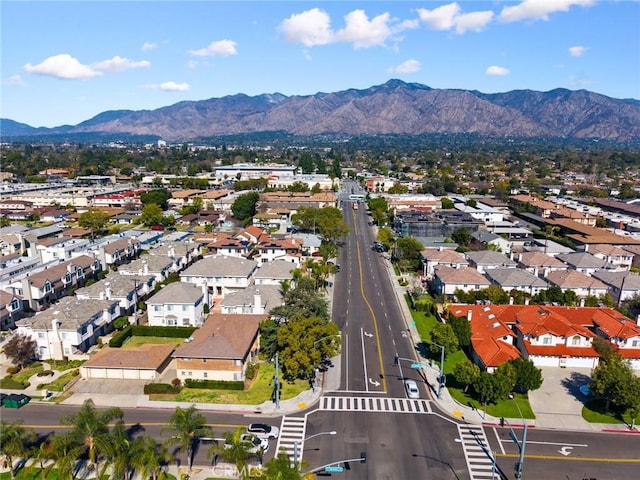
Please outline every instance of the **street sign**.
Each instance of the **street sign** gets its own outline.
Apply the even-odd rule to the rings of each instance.
[[[411,363],[411,368],[414,369],[426,368],[426,366],[424,364],[420,363],[413,363],[412,365]]]
[[[325,467],[325,472],[343,472],[343,467],[337,466],[327,466],[329,467]]]

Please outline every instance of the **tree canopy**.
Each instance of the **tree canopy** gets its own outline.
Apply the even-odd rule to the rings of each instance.
[[[258,192],[253,191],[239,195],[234,202],[231,207],[232,212],[235,218],[241,221],[246,221],[256,214],[256,205],[259,199],[259,195]]]

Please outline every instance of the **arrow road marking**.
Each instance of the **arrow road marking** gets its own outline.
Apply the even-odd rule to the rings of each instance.
[[[373,385],[377,387],[378,385],[379,387],[380,383],[371,379],[372,378],[369,378],[369,382]]]
[[[370,338],[371,337],[373,337],[373,334],[366,332],[364,332],[364,335]]]
[[[563,446],[558,452],[565,456],[566,456],[570,455],[571,451],[574,448],[571,446]]]

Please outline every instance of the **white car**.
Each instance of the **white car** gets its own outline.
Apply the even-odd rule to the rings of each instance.
[[[266,453],[269,449],[269,445],[268,440],[263,438],[259,438],[255,435],[246,433],[242,434],[240,438],[241,442],[248,444],[247,452],[251,454],[258,454],[262,449],[262,454]],[[226,449],[232,448],[231,444],[225,442],[224,447]]]
[[[408,397],[411,398],[415,399],[420,398],[420,395],[419,390],[417,384],[414,380],[408,379],[407,378],[404,382],[406,392]]]
[[[279,430],[277,427],[266,424],[260,423],[252,423],[247,427],[247,432],[256,436],[260,438],[269,439],[277,439],[279,435]]]

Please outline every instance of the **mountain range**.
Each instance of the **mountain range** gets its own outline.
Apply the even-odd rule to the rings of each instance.
[[[185,141],[225,135],[265,132],[280,132],[303,136],[323,134],[372,135],[472,134],[480,136],[498,138],[539,138],[598,139],[619,142],[640,140],[640,101],[635,99],[616,99],[585,90],[556,89],[546,92],[522,90],[491,94],[459,89],[434,89],[418,83],[408,83],[393,79],[383,84],[360,90],[356,89],[302,96],[286,96],[279,93],[251,96],[240,94],[198,101],[185,101],[153,110],[132,111],[128,110],[107,111],[76,125],[67,125],[51,128],[36,128],[7,119],[0,119],[0,134],[5,141],[8,137],[34,138],[54,136],[116,134],[154,136],[170,141]]]

